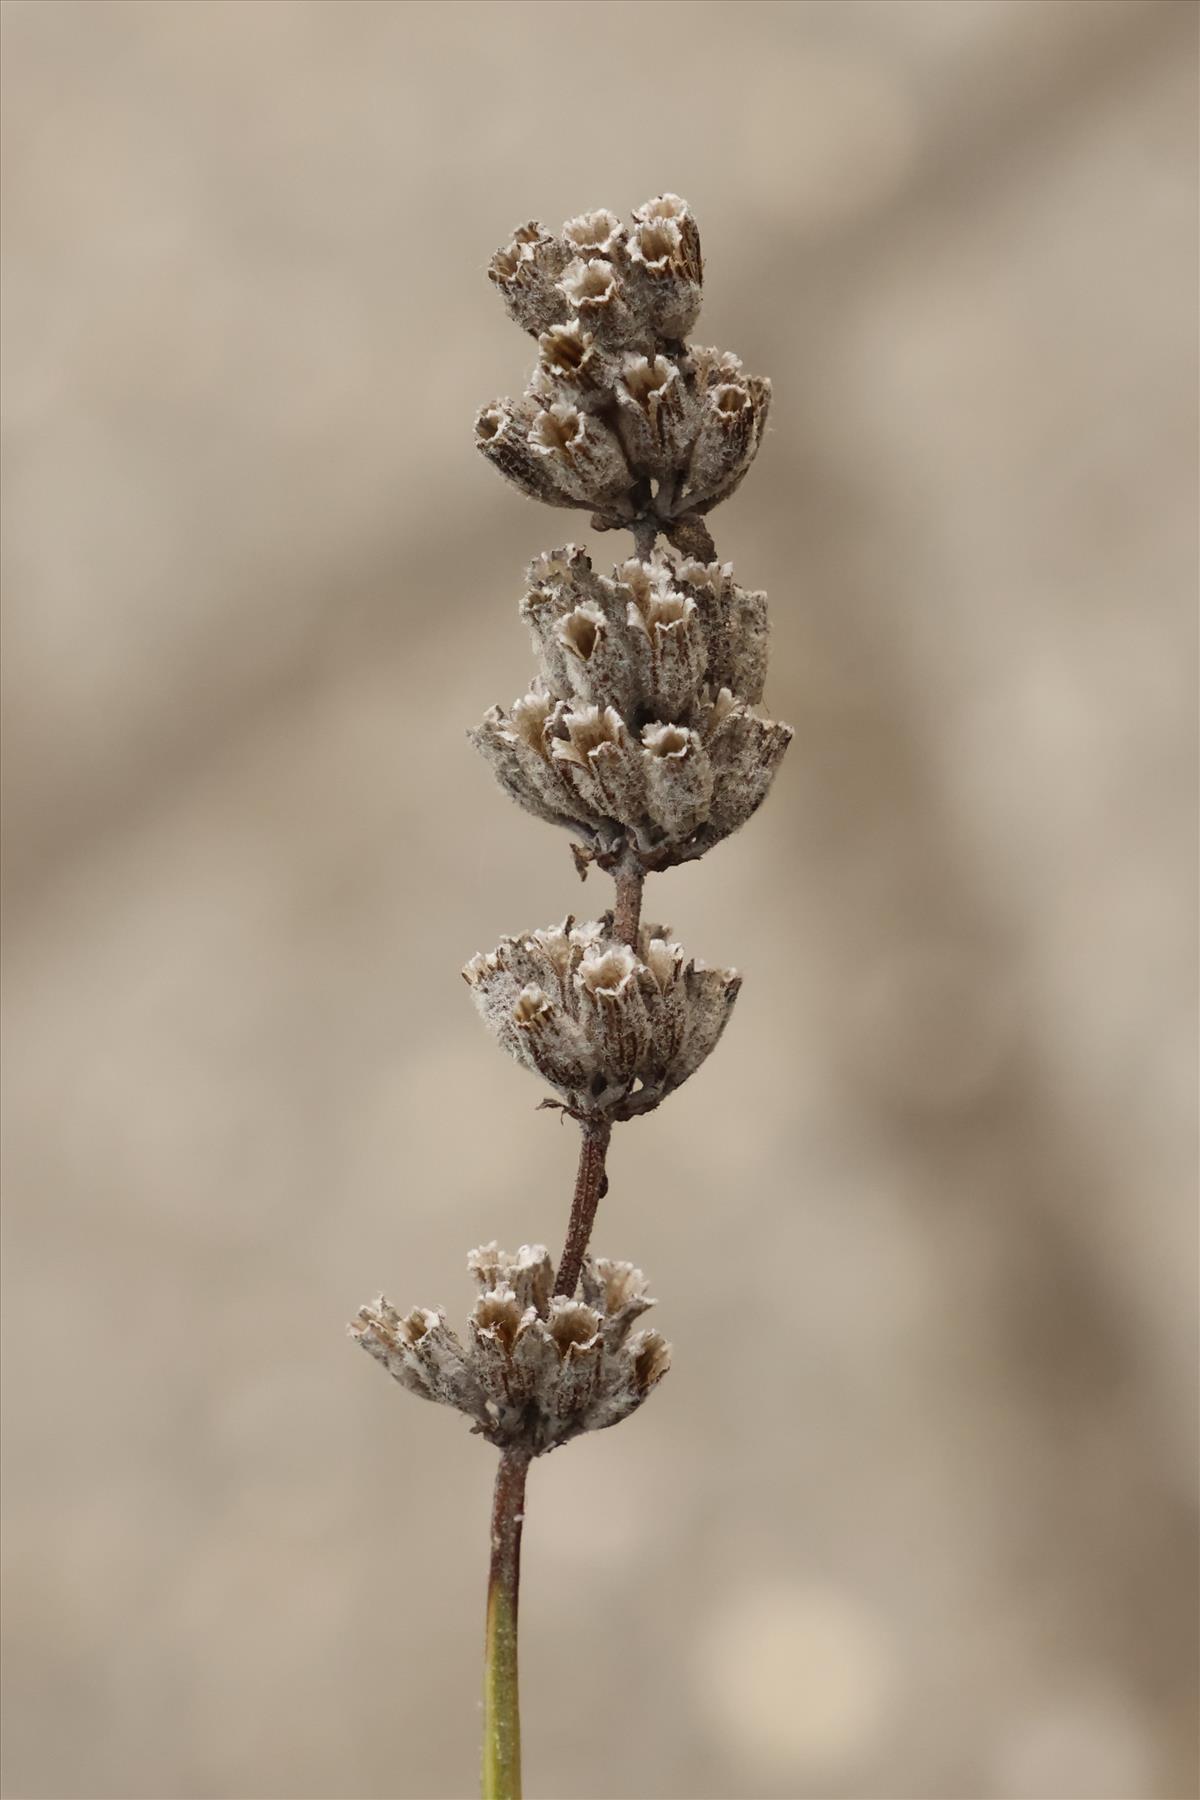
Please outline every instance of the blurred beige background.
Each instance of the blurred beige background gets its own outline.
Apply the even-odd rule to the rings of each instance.
[[[720,1055],[662,1113],[619,1132],[597,1245],[650,1271],[677,1366],[646,1412],[537,1466],[530,1483],[523,1640],[528,1791],[539,1800],[1185,1800],[1196,1791],[1195,641],[1196,10],[1173,0],[815,0],[810,4],[9,3],[4,6],[6,934],[6,1794],[13,1800],[433,1800],[474,1791],[490,1454],[450,1415],[408,1399],[343,1338],[344,1320],[373,1292],[466,1313],[468,1247],[561,1237],[575,1144],[477,1025],[457,968],[500,934],[606,903],[606,883],[579,889],[563,840],[507,805],[462,735],[490,703],[522,692],[531,663],[515,608],[528,558],[588,526],[506,492],[471,447],[474,407],[521,384],[530,355],[484,276],[513,223],[683,191],[699,212],[710,273],[701,336],[774,378],[774,430],[753,477],[713,522],[721,553],[774,600],[773,711],[799,727],[768,808],[743,835],[650,891],[695,954],[744,967],[747,986]]]

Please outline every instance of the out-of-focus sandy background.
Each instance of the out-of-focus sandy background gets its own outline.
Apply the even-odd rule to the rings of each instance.
[[[561,1237],[575,1142],[480,1030],[456,971],[500,934],[605,903],[606,883],[579,889],[563,840],[507,805],[462,735],[490,703],[522,692],[531,663],[515,608],[529,556],[589,527],[508,492],[472,450],[474,407],[521,384],[530,355],[484,276],[512,224],[681,190],[699,212],[710,273],[701,333],[775,379],[774,430],[753,477],[713,522],[720,550],[775,606],[771,708],[799,729],[766,812],[701,865],[657,881],[650,902],[697,954],[745,968],[744,996],[718,1058],[660,1114],[619,1132],[597,1246],[651,1271],[677,1367],[646,1412],[534,1469],[523,1594],[528,1790],[542,1799],[1185,1800],[1195,1792],[1194,600],[1196,511],[1196,9],[1179,3],[445,4],[7,3],[4,22],[6,792],[6,1792],[11,1800],[457,1800],[473,1791],[490,1455],[451,1415],[408,1399],[343,1338],[344,1320],[374,1291],[466,1314],[470,1245]]]

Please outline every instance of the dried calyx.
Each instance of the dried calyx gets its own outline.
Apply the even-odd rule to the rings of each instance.
[[[630,228],[605,208],[568,221],[556,236],[535,223],[523,225],[493,259],[489,272],[516,323],[538,339],[539,357],[522,400],[485,408],[476,419],[477,446],[521,491],[540,500],[588,508],[601,528],[647,520],[679,540],[681,521],[707,513],[739,485],[763,440],[770,400],[770,382],[748,374],[734,355],[685,344],[701,306],[702,262],[698,229],[686,201],[667,193],[635,210]],[[591,416],[590,428],[568,427],[561,408]],[[493,422],[506,407],[515,423],[509,434],[498,433]],[[533,456],[513,452],[522,427]]]
[[[641,925],[637,951],[614,938],[611,913],[598,920],[578,925],[572,920],[517,938],[504,938],[493,952],[475,956],[463,971],[481,1014],[503,1048],[556,1089],[568,1110],[582,1119],[623,1120],[650,1111],[697,1070],[721,1037],[741,984],[736,971],[707,968],[689,960],[666,926]]]
[[[350,1328],[352,1335],[408,1390],[457,1409],[472,1419],[474,1430],[502,1449],[518,1449],[530,1456],[543,1455],[581,1433],[614,1425],[638,1408],[669,1367],[670,1347],[656,1332],[631,1328],[652,1304],[643,1274],[630,1264],[588,1258],[582,1271],[582,1299],[553,1295],[553,1268],[545,1246],[524,1246],[513,1255],[491,1244],[471,1253],[467,1263],[481,1290],[469,1320],[465,1343],[447,1324],[443,1311],[417,1308],[403,1318],[383,1297],[360,1311]]]

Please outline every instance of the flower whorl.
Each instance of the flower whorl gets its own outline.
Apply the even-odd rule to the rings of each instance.
[[[522,401],[483,408],[476,420],[477,445],[508,479],[533,498],[590,509],[602,527],[628,523],[642,512],[652,483],[657,514],[664,522],[708,512],[738,486],[762,443],[770,400],[770,382],[747,374],[736,355],[684,344],[700,310],[703,269],[698,229],[686,201],[667,193],[637,209],[628,228],[606,208],[569,220],[557,237],[530,221],[493,258],[489,272],[515,322],[538,340],[539,358]]]
[[[650,1111],[693,1074],[715,1046],[725,1026],[742,982],[736,971],[708,969],[688,960],[665,926],[641,925],[637,951],[614,937],[611,913],[600,920],[577,926],[572,919],[518,939],[504,938],[494,952],[474,957],[463,970],[483,1019],[504,1049],[555,1087],[576,1116],[622,1120]]]
[[[518,1448],[530,1455],[544,1454],[583,1432],[607,1428],[636,1411],[670,1366],[670,1347],[656,1331],[631,1331],[635,1320],[654,1303],[646,1291],[645,1277],[630,1264],[589,1258],[582,1269],[583,1301],[552,1295],[553,1268],[545,1246],[524,1246],[513,1255],[492,1244],[472,1252],[467,1263],[480,1288],[464,1343],[448,1325],[442,1311],[416,1308],[404,1318],[383,1298],[361,1309],[349,1331],[409,1391],[452,1407],[472,1418],[474,1430],[501,1448]]]
[[[505,789],[527,812],[575,832],[594,854],[607,854],[626,840],[644,869],[661,869],[697,857],[743,824],[762,802],[792,734],[790,727],[757,716],[769,659],[766,595],[739,587],[729,565],[706,564],[660,551],[618,565],[611,579],[598,575],[581,549],[571,544],[534,560],[520,611],[530,626],[541,669],[535,687],[506,712],[496,706],[471,735]]]

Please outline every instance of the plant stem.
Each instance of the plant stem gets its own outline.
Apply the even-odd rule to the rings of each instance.
[[[639,559],[648,560],[653,550],[659,528],[658,520],[652,516],[644,516],[633,523],[630,528],[634,538],[635,554]]]
[[[482,1800],[521,1800],[521,1759],[518,1666],[518,1618],[520,1550],[529,1457],[526,1451],[510,1448],[501,1451],[494,1489],[491,1532],[491,1554],[486,1618],[484,1684],[484,1735],[481,1784]]]
[[[613,877],[615,886],[614,935],[636,951],[645,873],[631,855],[627,856],[613,868]]]
[[[518,1621],[520,1549],[529,1454],[511,1447],[501,1452],[494,1490],[491,1530],[491,1555],[486,1618],[484,1684],[484,1738],[482,1768],[481,1800],[521,1800],[520,1729],[518,1666]],[[564,1251],[554,1293],[574,1296],[598,1203],[606,1188],[605,1159],[612,1128],[608,1119],[596,1118],[583,1122],[580,1159]]]
[[[569,1298],[574,1296],[598,1203],[606,1189],[605,1161],[612,1125],[606,1118],[591,1118],[582,1122],[582,1139],[577,1176],[563,1254],[555,1286],[555,1295]]]
[[[510,1447],[501,1452],[494,1488],[491,1530],[491,1554],[486,1619],[484,1681],[484,1737],[481,1786],[482,1800],[521,1800],[521,1778],[518,1656],[518,1616],[521,1537],[529,1454]],[[583,1120],[580,1158],[564,1250],[555,1286],[556,1296],[574,1296],[598,1203],[607,1187],[605,1163],[612,1125],[606,1117]],[[635,933],[642,877],[638,874],[633,888]]]
[[[518,1666],[518,1621],[520,1550],[529,1455],[510,1447],[501,1453],[494,1489],[485,1644],[482,1800],[521,1800],[520,1724]],[[583,1119],[580,1157],[564,1249],[555,1285],[556,1296],[574,1297],[599,1201],[607,1189],[606,1157],[612,1126],[606,1117]],[[614,936],[636,950],[645,873],[636,858],[627,852],[613,870],[615,887]],[[647,555],[653,543],[653,532],[641,553]]]

